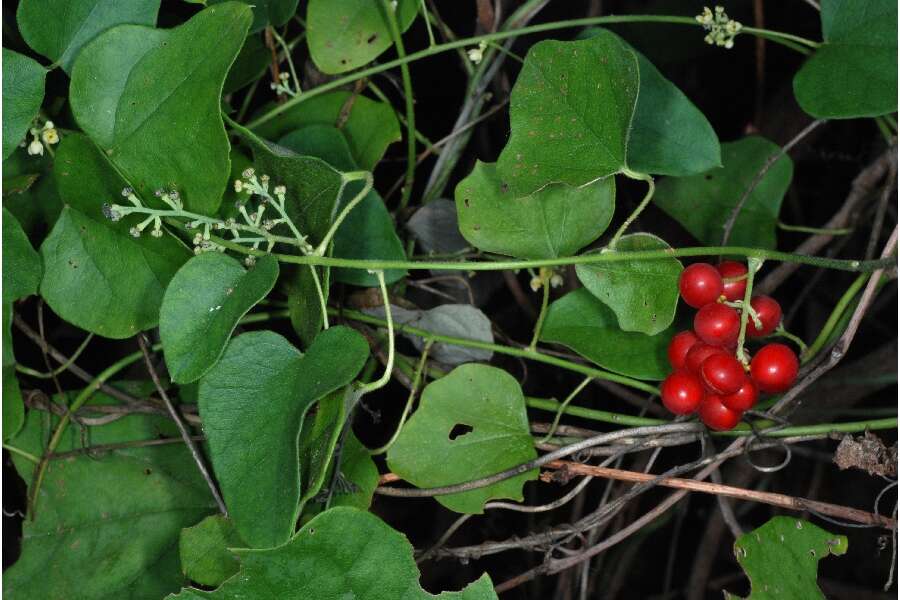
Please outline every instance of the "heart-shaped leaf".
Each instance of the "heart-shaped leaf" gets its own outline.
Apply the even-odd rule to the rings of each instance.
[[[302,354],[280,335],[270,331],[250,332],[234,338],[217,364],[200,382],[198,402],[209,446],[212,463],[231,517],[239,534],[251,547],[264,548],[282,544],[290,538],[299,514],[301,483],[298,439],[306,413],[317,400],[349,384],[362,367],[368,355],[368,345],[360,334],[346,327],[331,327],[318,335],[306,354]]]
[[[2,117],[2,155],[4,160],[10,156],[25,136],[33,120],[37,115],[44,97],[45,78],[47,71],[38,63],[32,59],[3,47],[2,54],[2,101],[3,106]]]
[[[235,600],[239,598],[352,598],[358,600],[486,600],[497,599],[491,581],[486,574],[459,592],[445,592],[435,596],[422,589],[419,583],[420,574],[413,558],[413,548],[405,536],[389,527],[375,515],[352,508],[340,507],[324,512],[308,523],[286,545],[266,550],[236,550],[241,566],[239,575],[230,579],[214,592],[190,588],[168,598],[172,600]]]
[[[82,598],[86,600],[121,598],[159,598],[178,589],[186,583],[179,567],[177,544],[181,529],[193,525],[216,509],[213,499],[190,454],[182,443],[140,447],[140,442],[180,436],[172,421],[162,416],[130,414],[108,424],[91,426],[90,445],[121,444],[120,448],[105,452],[80,453],[85,444],[79,427],[68,427],[56,451],[79,453],[62,459],[51,460],[36,505],[36,519],[23,521],[22,556],[3,575],[4,598],[10,600],[42,598]],[[59,417],[42,411],[29,411],[25,427],[9,444],[38,457],[44,452],[47,432],[57,425]],[[30,484],[35,465],[16,453],[9,454],[23,480]],[[113,400],[101,394],[90,402],[110,405]],[[73,397],[54,399],[63,405]]]
[[[401,139],[399,123],[393,108],[389,104],[373,100],[365,96],[345,91],[333,91],[313,97],[294,106],[254,129],[257,134],[267,139],[279,139],[291,132],[309,125],[329,125],[340,129],[349,145],[354,161],[360,168],[371,171],[381,159],[390,144]],[[260,114],[270,109],[274,105],[269,105],[260,109]]]
[[[617,317],[619,328],[627,332],[636,332],[653,336],[667,329],[673,320],[678,298],[678,281],[682,268],[680,261],[672,256],[650,260],[636,260],[632,259],[577,265],[576,271],[578,278],[592,294],[608,306]],[[603,252],[617,252],[664,250],[671,248],[663,240],[651,234],[639,233],[624,236],[617,241],[616,250],[606,250]]]
[[[636,56],[614,34],[604,31],[591,39],[568,42],[545,40],[532,46],[513,89],[510,102],[511,137],[498,159],[497,168],[500,177],[516,196],[524,196],[550,183],[562,182],[577,186],[617,173],[626,168],[626,150],[639,88],[639,74]]]
[[[279,271],[277,260],[270,256],[262,257],[250,270],[245,270],[237,260],[226,255],[214,252],[195,256],[182,266],[172,279],[165,293],[160,312],[160,337],[164,348],[166,364],[173,382],[181,384],[195,381],[204,375],[218,360],[240,319],[274,287]]]
[[[176,29],[164,30],[132,25],[121,25],[104,32],[83,48],[73,66],[70,96],[73,114],[81,127],[104,152],[140,195],[151,203],[154,190],[176,186],[189,210],[205,214],[214,214],[220,203],[229,175],[229,144],[220,113],[220,95],[227,72],[242,46],[252,15],[247,5],[231,2],[205,9]]]
[[[897,39],[898,5],[894,0],[823,0],[821,4],[821,19],[824,42],[797,73],[794,79],[794,94],[801,108],[812,116],[819,118],[839,119],[882,115],[897,111]]]
[[[847,551],[848,543],[847,536],[832,534],[810,522],[786,516],[778,516],[772,518],[764,525],[739,537],[734,544],[734,555],[751,582],[751,593],[748,598],[782,598],[826,599],[817,585],[818,561],[830,555],[844,555]],[[740,597],[724,592],[727,600],[739,600]]]
[[[141,217],[135,214],[114,223],[103,216],[102,205],[120,198],[125,182],[118,177],[105,158],[84,135],[69,135],[64,138],[57,152],[55,174],[60,194],[66,205],[54,227],[40,248],[45,269],[40,288],[41,295],[59,316],[83,329],[111,338],[125,338],[156,325],[166,285],[190,254],[180,242],[169,236],[155,238],[147,234],[135,239],[128,231]]]
[[[218,514],[207,517],[197,524],[182,530],[179,541],[179,556],[183,573],[191,580],[202,585],[216,587],[233,575],[238,572],[240,563],[236,556],[227,549],[246,546],[234,527],[233,521]]]
[[[22,0],[15,16],[22,37],[31,48],[60,65],[67,73],[71,72],[73,62],[81,48],[102,32],[116,25],[125,24],[152,26],[156,23],[160,0],[119,0],[112,2],[101,0],[67,0],[64,10],[60,10],[59,4],[50,0]]]
[[[471,174],[458,184],[455,193],[459,230],[470,244],[486,252],[493,252],[526,259],[554,258],[572,255],[598,238],[606,229],[612,217],[615,203],[615,179],[611,177],[580,187],[575,187],[562,183],[549,185],[529,195],[516,197],[500,178],[495,165],[478,161]]]
[[[698,240],[707,245],[719,245],[722,240],[724,226],[738,202],[769,158],[781,151],[778,146],[760,136],[751,136],[722,145],[723,167],[695,176],[664,179],[658,183],[653,202],[682,225]],[[748,197],[736,221],[729,239],[733,245],[772,249],[776,247],[776,229],[782,201],[793,176],[793,163],[786,154],[776,161]]]
[[[672,371],[667,358],[667,347],[674,331],[672,327],[652,336],[620,329],[614,312],[583,287],[566,295],[550,305],[541,333],[541,341],[562,344],[608,370],[639,379],[662,380]]]
[[[535,458],[536,454],[531,436],[521,387],[513,377],[501,369],[485,365],[467,364],[456,368],[452,372],[428,385],[423,391],[419,408],[406,423],[395,443],[388,452],[387,461],[392,471],[418,487],[427,488],[456,484],[495,474]],[[522,499],[522,486],[526,481],[536,479],[539,472],[535,469],[487,487],[455,494],[436,496],[436,500],[448,508],[460,513],[481,514],[487,500],[498,498]]]
[[[419,5],[415,0],[400,0],[392,4],[370,0],[310,0],[307,9],[307,31],[310,54],[317,67],[326,74],[337,74],[352,70],[367,64],[393,45],[390,25],[388,19],[396,18],[401,32],[405,31],[415,18]],[[387,15],[384,10],[394,10],[397,15]]]

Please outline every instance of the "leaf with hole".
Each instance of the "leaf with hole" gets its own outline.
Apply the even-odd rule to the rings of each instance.
[[[638,63],[634,54],[611,32],[604,31],[591,39],[569,42],[546,40],[532,46],[513,89],[510,101],[511,136],[496,164],[501,181],[507,183],[515,196],[525,196],[550,183],[566,183],[576,187],[619,172],[626,168],[626,153],[639,87]]]
[[[821,22],[824,41],[793,78],[794,94],[801,108],[815,118],[842,119],[883,115],[897,111],[897,41],[898,5],[894,0],[822,0],[821,5]]]
[[[695,176],[662,179],[657,186],[653,201],[661,209],[677,221],[698,240],[707,245],[720,245],[723,238],[724,226],[736,206],[768,159],[781,151],[777,145],[759,136],[750,136],[740,140],[722,145],[723,166]],[[736,220],[729,239],[730,245],[772,249],[776,248],[776,229],[782,202],[793,176],[793,163],[789,157],[783,155],[771,167],[748,197]]]
[[[613,311],[586,289],[582,288],[569,293],[550,305],[541,333],[540,341],[565,345],[605,369],[627,376],[650,380],[662,380],[672,371],[667,358],[667,347],[675,330],[671,326],[659,333],[652,335],[622,330]]]
[[[578,278],[591,293],[609,307],[616,316],[620,330],[634,332],[654,336],[667,329],[673,320],[678,299],[678,281],[682,268],[680,261],[673,257],[648,260],[629,259],[578,265],[576,271]],[[624,236],[619,239],[615,250],[603,250],[607,253],[667,250],[671,247],[661,239],[651,234],[638,233]]]
[[[220,113],[220,96],[226,75],[242,45],[252,17],[248,6],[232,2],[207,8],[179,27],[165,30],[135,25],[120,25],[101,34],[83,48],[71,71],[70,99],[75,119],[146,202],[154,203],[154,190],[175,186],[181,193],[187,209],[204,214],[214,214],[220,203],[229,175],[229,144]]]
[[[3,47],[2,54],[2,106],[2,156],[4,160],[10,156],[26,135],[33,121],[37,116],[44,97],[45,79],[47,72],[41,65],[32,59]]]
[[[469,364],[458,367],[447,375],[431,383],[423,390],[419,408],[406,423],[395,443],[387,453],[389,469],[421,489],[457,484],[498,473],[534,459],[536,455],[526,413],[523,393],[517,381],[503,370],[485,365]],[[447,508],[461,513],[481,514],[485,503],[490,499],[505,498],[521,501],[523,483],[537,478],[538,470],[534,469],[486,487],[454,494],[435,496],[436,500]]]
[[[161,0],[119,0],[112,2],[101,0],[67,0],[64,11],[54,0],[22,0],[17,10],[16,19],[22,37],[31,48],[61,66],[69,74],[75,58],[80,50],[95,37],[114,26],[122,24],[142,25],[151,27],[155,25]]]
[[[419,9],[419,3],[414,0],[400,0],[396,2],[385,2],[381,0],[310,0],[307,9],[307,31],[310,56],[317,67],[324,73],[332,75],[349,71],[369,63],[394,44],[389,19],[396,19],[398,28],[401,33],[409,28]],[[394,10],[394,15],[387,14],[387,10]]]
[[[826,599],[817,585],[818,562],[830,555],[844,555],[848,549],[847,536],[833,534],[807,521],[785,516],[776,516],[757,529],[741,536],[734,544],[734,555],[751,582],[751,591],[748,600],[765,600],[771,598],[781,598]],[[740,597],[725,592],[725,598],[732,600],[739,600]]]
[[[529,195],[517,197],[499,177],[495,164],[478,162],[472,172],[457,185],[455,193],[459,230],[468,242],[481,250],[526,259],[555,258],[574,255],[582,248],[596,240],[606,229],[612,217],[615,204],[615,181],[611,177],[580,187],[575,187],[562,183],[549,185]]]
[[[193,257],[179,269],[167,287],[160,311],[160,338],[164,349],[166,365],[173,382],[181,384],[197,380],[213,367],[222,354],[228,341],[241,318],[274,287],[279,271],[277,260],[270,256],[261,257],[253,267],[246,269],[234,258],[217,252],[210,252]]]
[[[245,333],[231,340],[219,362],[200,381],[198,404],[208,441],[211,460],[231,517],[239,534],[253,548],[266,548],[288,542],[298,517],[302,490],[298,441],[308,409],[318,400],[350,383],[362,367],[368,355],[368,345],[360,333],[339,325],[320,333],[304,355],[283,337],[271,331]]]
[[[120,339],[129,337],[158,323],[159,311],[166,285],[190,255],[184,245],[170,236],[155,238],[147,234],[135,239],[128,230],[140,220],[140,215],[129,216],[116,223],[103,216],[102,205],[120,198],[125,182],[118,177],[105,158],[85,136],[72,134],[64,138],[57,152],[55,174],[60,194],[66,205],[57,222],[40,249],[44,265],[44,272],[40,287],[41,295],[53,311],[65,320],[81,328],[106,337]]]

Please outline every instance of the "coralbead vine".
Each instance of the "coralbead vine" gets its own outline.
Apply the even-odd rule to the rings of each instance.
[[[685,268],[680,277],[679,288],[682,299],[690,306],[698,309],[694,319],[694,330],[678,332],[668,346],[668,357],[674,372],[665,379],[661,387],[662,402],[674,414],[684,415],[698,412],[700,419],[709,427],[716,430],[729,430],[736,426],[744,412],[755,407],[759,393],[783,393],[793,385],[799,370],[797,355],[786,345],[778,343],[766,344],[751,359],[743,347],[745,338],[761,338],[776,333],[785,334],[780,324],[782,313],[779,303],[769,296],[747,296],[752,289],[752,273],[747,266],[735,261],[724,261],[717,266],[698,262]]]

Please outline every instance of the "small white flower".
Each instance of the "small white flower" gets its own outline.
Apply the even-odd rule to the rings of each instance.
[[[532,291],[536,292],[540,290],[543,284],[542,279],[538,276],[534,276],[530,281],[530,286]]]
[[[554,273],[551,277],[550,284],[552,288],[559,288],[564,284],[564,280],[562,276],[558,273]]]
[[[483,54],[487,46],[486,42],[482,41],[476,48],[469,49],[467,53],[469,60],[474,64],[480,64],[483,58]]]
[[[27,147],[27,153],[32,156],[42,156],[44,152],[44,147],[42,143],[38,139],[34,139]]]
[[[234,190],[237,194],[238,193],[242,192],[243,188],[243,184],[242,180],[238,179],[237,178],[234,182]]]
[[[275,186],[274,190],[274,194],[277,196],[282,196],[286,194],[286,186],[282,185],[278,185],[280,186]]]

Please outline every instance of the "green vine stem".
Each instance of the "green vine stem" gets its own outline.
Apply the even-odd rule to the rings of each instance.
[[[535,325],[532,339],[528,350],[535,351],[539,340],[545,318],[548,310],[550,294],[552,269],[541,268],[539,278],[542,289],[542,299],[541,308]]]
[[[779,324],[772,335],[775,336],[782,337],[796,344],[800,350],[802,356],[808,352],[808,347],[804,341],[799,337],[791,333],[784,328],[783,324]]]
[[[650,202],[655,192],[655,183],[653,177],[649,175],[634,172],[627,169],[623,169],[622,174],[629,178],[644,181],[648,184],[648,189],[644,197],[632,213],[626,219],[618,229],[609,243],[608,248],[614,250],[618,241],[631,225],[637,218]]]
[[[301,102],[356,81],[409,63],[455,49],[478,45],[482,41],[491,42],[524,35],[561,29],[620,23],[658,23],[701,26],[693,17],[658,15],[613,15],[608,16],[573,19],[540,24],[456,40],[433,46],[397,59],[354,72],[307,91],[275,107],[245,125],[251,129],[259,126],[286,112]],[[818,47],[819,43],[792,34],[750,27],[743,27],[741,32],[765,38],[774,42],[783,44],[796,50],[798,45],[814,49]]]
[[[411,195],[415,175],[416,161],[415,117],[413,92],[408,62],[404,62],[400,65],[405,105],[407,132],[407,155],[405,176],[401,195],[400,208],[404,209],[408,205]],[[392,3],[388,0],[382,0],[382,8],[387,14],[387,20],[398,57],[401,61],[407,57],[397,18],[397,9],[392,7]],[[432,39],[431,47],[435,46]]]
[[[426,343],[411,379],[411,384],[406,403],[402,412],[397,426],[391,437],[385,444],[378,448],[369,450],[369,455],[378,455],[386,453],[396,441],[409,415],[423,378],[423,375],[433,340],[429,339]]]
[[[42,379],[52,379],[68,369],[80,356],[87,347],[92,339],[94,334],[90,333],[83,341],[71,356],[63,363],[56,368],[48,372],[43,372],[15,363],[15,370],[31,377]]]
[[[386,362],[385,371],[381,378],[375,381],[364,384],[359,387],[360,395],[370,393],[383,387],[389,382],[392,375],[395,356],[394,329],[394,322],[392,316],[389,297],[384,276],[384,272],[379,270],[375,272],[378,281],[382,296],[386,319],[385,323],[388,331],[388,357]]]
[[[748,258],[748,270],[745,290],[741,308],[740,326],[739,335],[737,343],[736,355],[739,361],[746,367],[749,363],[744,350],[744,345],[746,338],[746,329],[749,318],[749,313],[751,309],[750,304],[752,296],[752,290],[756,272],[761,268],[763,261],[754,257]]]
[[[574,388],[559,407],[549,428],[546,434],[535,443],[540,444],[545,443],[554,436],[559,424],[562,414],[572,401],[594,378],[586,377],[579,385]]]
[[[330,243],[336,233],[343,222],[354,208],[366,197],[373,187],[373,176],[371,172],[367,171],[356,171],[352,172],[346,172],[341,174],[341,185],[338,194],[339,199],[346,185],[354,181],[364,180],[364,186],[341,211],[322,240],[313,253],[314,256],[325,257]]]

